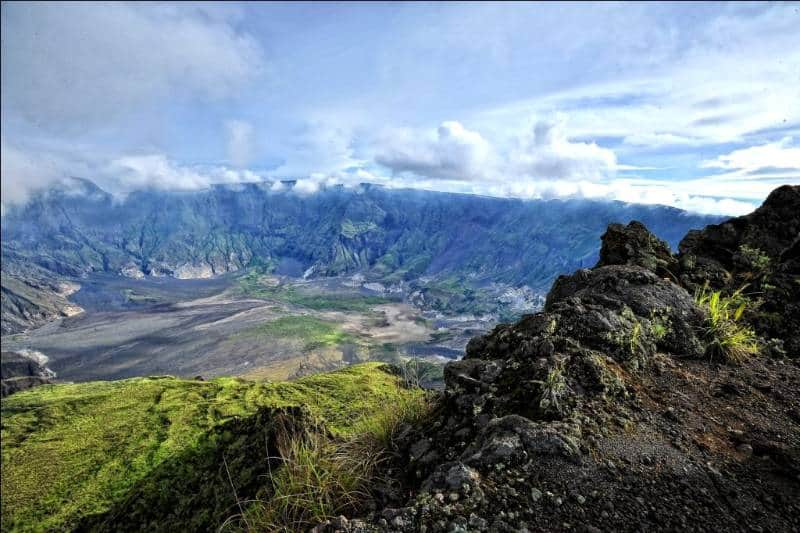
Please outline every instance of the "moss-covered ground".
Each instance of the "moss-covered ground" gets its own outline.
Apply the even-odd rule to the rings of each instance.
[[[2,530],[36,531],[73,529],[87,517],[102,515],[128,498],[135,487],[149,486],[144,480],[158,468],[188,454],[220,437],[220,427],[252,415],[262,407],[304,406],[335,435],[347,437],[368,419],[380,413],[382,406],[407,399],[422,392],[403,388],[399,380],[379,363],[368,363],[325,374],[319,374],[291,382],[256,382],[230,378],[220,378],[206,382],[163,377],[137,378],[122,381],[51,385],[16,394],[2,401]]]

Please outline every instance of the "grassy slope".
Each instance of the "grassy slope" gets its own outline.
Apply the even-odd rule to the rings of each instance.
[[[308,315],[294,315],[279,318],[275,320],[263,323],[243,331],[240,335],[263,337],[267,339],[274,338],[294,338],[303,339],[305,343],[305,349],[309,350],[317,347],[334,346],[346,343],[355,343],[358,338],[341,330],[341,328],[331,322],[325,321]]]
[[[68,528],[83,516],[104,512],[122,499],[130,489],[163,462],[193,448],[209,430],[237,416],[251,415],[260,406],[306,405],[313,414],[321,418],[335,434],[348,435],[360,421],[377,411],[379,406],[416,393],[400,388],[397,378],[381,370],[381,364],[370,363],[327,374],[314,375],[295,382],[259,383],[224,377],[207,382],[162,378],[139,378],[121,381],[45,386],[9,397],[2,403],[2,529],[43,530]]]

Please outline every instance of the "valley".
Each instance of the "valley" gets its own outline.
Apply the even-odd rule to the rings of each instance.
[[[471,336],[484,332],[496,323],[497,315],[445,314],[409,304],[409,285],[396,287],[388,294],[357,276],[305,280],[250,271],[203,279],[179,280],[171,277],[128,278],[100,273],[75,281],[81,288],[69,299],[84,312],[55,320],[28,332],[3,336],[2,351],[32,350],[46,355],[50,367],[62,381],[121,379],[144,375],[176,375],[182,377],[234,375],[253,378],[288,379],[353,363],[369,361],[400,362],[412,358],[424,363],[430,378],[437,382],[443,362],[459,356]]]
[[[543,307],[546,289],[558,273],[592,265],[597,259],[599,237],[609,222],[641,219],[674,246],[685,231],[718,219],[666,207],[580,200],[517,200],[411,190],[394,190],[366,184],[354,188],[332,187],[304,196],[285,183],[277,193],[268,181],[241,187],[216,186],[197,192],[139,191],[119,200],[86,179],[73,179],[5,212],[2,228],[2,351],[42,353],[59,380],[82,381],[168,374],[186,378],[228,375],[285,380],[365,361],[411,362],[425,385],[440,386],[443,362],[460,358],[469,339]]]

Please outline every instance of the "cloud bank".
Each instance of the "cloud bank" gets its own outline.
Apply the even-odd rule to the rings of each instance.
[[[467,129],[458,121],[446,121],[441,124],[433,134],[407,129],[394,129],[385,133],[379,141],[379,147],[374,161],[396,173],[408,173],[433,178],[467,180],[481,179],[486,177],[488,168],[491,164],[492,150],[489,144],[479,133]]]
[[[800,105],[800,39],[796,4],[602,4],[580,5],[455,3],[438,6],[381,3],[314,7],[304,4],[6,3],[2,3],[2,204],[20,203],[61,177],[84,176],[120,195],[135,189],[196,190],[217,183],[296,179],[295,191],[310,194],[336,182],[351,186],[364,181],[386,185],[528,198],[583,197],[672,205],[695,211],[734,214],[752,209],[778,184],[800,182]]]

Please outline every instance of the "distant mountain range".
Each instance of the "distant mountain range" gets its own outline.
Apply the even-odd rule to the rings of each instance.
[[[120,200],[86,179],[77,179],[39,195],[23,206],[10,207],[2,218],[3,332],[19,331],[63,311],[67,289],[62,281],[101,271],[136,277],[146,276],[205,277],[256,267],[288,275],[324,276],[360,273],[370,280],[392,283],[424,277],[459,277],[477,285],[494,281],[544,291],[557,274],[595,264],[599,238],[609,223],[639,220],[674,247],[689,230],[720,221],[722,217],[695,215],[670,207],[583,200],[520,200],[414,190],[392,190],[366,184],[356,188],[332,187],[308,196],[293,192],[290,183],[275,192],[269,183],[214,187],[200,192],[137,191]]]

